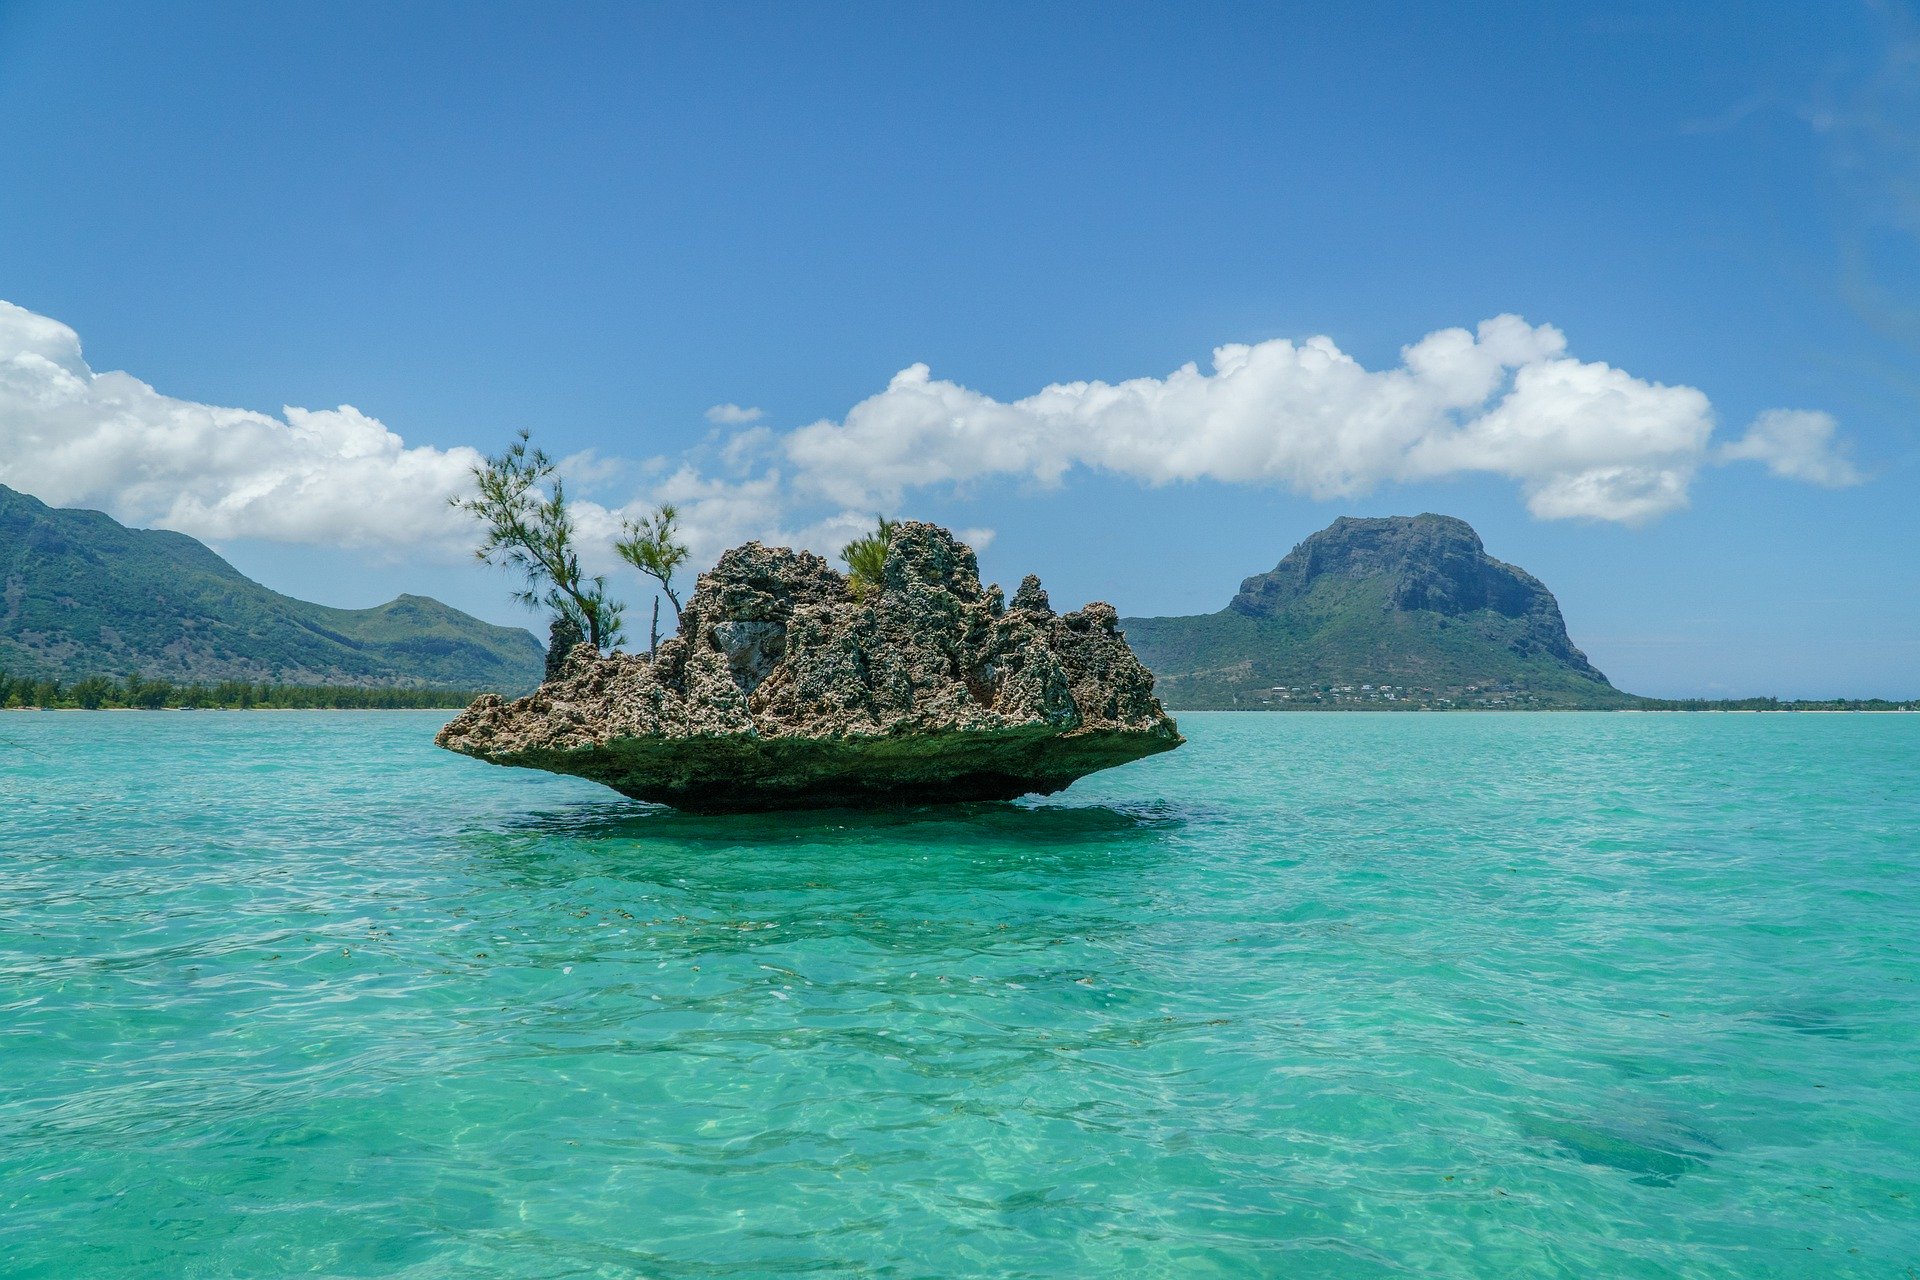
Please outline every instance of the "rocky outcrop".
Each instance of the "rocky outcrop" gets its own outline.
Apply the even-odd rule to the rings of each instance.
[[[438,745],[484,760],[586,777],[633,797],[704,812],[1013,798],[1058,790],[1088,773],[1177,747],[1184,741],[1152,693],[1152,677],[1134,657],[1108,604],[1056,615],[1037,579],[1029,575],[1008,607],[997,587],[982,587],[973,552],[937,526],[908,521],[894,528],[879,588],[855,597],[846,579],[815,554],[751,543],[728,552],[701,578],[673,636],[651,657],[573,648],[557,676],[518,702],[484,696],[440,732]]]
[[[585,636],[578,622],[565,614],[552,619],[549,631],[549,638],[545,656],[543,680],[554,680],[563,673],[566,659],[574,647],[584,642]]]

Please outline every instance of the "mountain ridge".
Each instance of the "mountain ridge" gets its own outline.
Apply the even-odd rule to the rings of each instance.
[[[1622,707],[1641,701],[1613,687],[1570,639],[1557,601],[1539,578],[1489,555],[1473,527],[1453,516],[1426,514],[1368,519],[1343,516],[1295,546],[1273,570],[1246,578],[1234,598],[1218,613],[1185,617],[1125,619],[1122,626],[1171,708],[1414,706]]]
[[[483,622],[430,597],[408,594],[366,609],[338,609],[286,596],[253,581],[200,541],[175,531],[130,529],[100,511],[55,508],[0,484],[0,667],[17,676],[68,678],[119,673],[183,681],[249,680],[293,684],[520,691],[539,682],[544,651],[531,632]]]

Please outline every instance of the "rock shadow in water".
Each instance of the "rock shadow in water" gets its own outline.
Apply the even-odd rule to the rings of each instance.
[[[1518,1129],[1526,1139],[1550,1144],[1556,1154],[1587,1164],[1615,1169],[1630,1175],[1637,1185],[1671,1187],[1685,1174],[1703,1169],[1720,1148],[1709,1138],[1690,1127],[1667,1120],[1599,1117],[1569,1119],[1522,1113],[1515,1118]]]
[[[737,844],[747,838],[758,844],[832,842],[869,834],[898,838],[948,831],[974,842],[1055,843],[1132,837],[1177,828],[1186,821],[1178,807],[1158,801],[1124,806],[1094,805],[1026,805],[997,802],[949,804],[878,809],[823,809],[761,814],[703,815],[657,806],[610,800],[527,814],[502,825],[501,831],[582,839],[667,840]]]
[[[1799,1004],[1777,1006],[1758,1010],[1751,1016],[1765,1025],[1812,1037],[1842,1039],[1851,1039],[1859,1033],[1860,1028],[1832,1008],[1820,1005]]]
[[[1002,874],[1062,881],[1134,873],[1162,858],[1188,818],[1174,806],[1154,803],[1123,807],[985,803],[888,810],[818,810],[779,814],[711,816],[610,801],[529,814],[466,837],[490,864],[517,878],[542,884],[601,876],[619,880],[692,881],[730,890],[893,880],[905,885],[963,884]]]

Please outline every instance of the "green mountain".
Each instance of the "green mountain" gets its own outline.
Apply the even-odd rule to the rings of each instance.
[[[1156,693],[1173,709],[1458,706],[1613,707],[1635,705],[1641,700],[1615,689],[1571,642],[1554,595],[1532,575],[1488,556],[1472,526],[1454,517],[1427,514],[1381,519],[1342,518],[1300,544],[1270,572],[1247,578],[1226,609],[1208,616],[1124,619],[1124,633],[1143,662],[1156,674]]]
[[[488,624],[430,598],[408,595],[364,611],[334,609],[280,595],[245,577],[202,543],[176,532],[128,529],[100,512],[51,508],[29,496],[0,485],[0,671],[38,678],[136,674],[179,681],[254,680],[280,683],[407,687],[416,686],[518,692],[539,683],[544,649],[528,631]]]

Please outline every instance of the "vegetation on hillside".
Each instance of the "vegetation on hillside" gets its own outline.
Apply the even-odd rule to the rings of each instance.
[[[1570,642],[1554,597],[1536,578],[1488,556],[1470,526],[1451,517],[1424,515],[1374,520],[1343,518],[1299,544],[1274,570],[1248,578],[1228,607],[1212,615],[1124,620],[1122,627],[1143,662],[1157,675],[1156,691],[1170,707],[1181,709],[1529,707],[1539,709],[1634,706],[1638,700],[1614,688]]]
[[[297,685],[414,686],[517,693],[539,682],[541,645],[523,629],[493,626],[427,597],[405,595],[372,609],[335,609],[291,598],[254,583],[199,541],[171,531],[128,529],[100,512],[51,508],[31,497],[0,485],[0,666],[18,675],[72,682],[102,672],[127,672],[184,683],[244,682]]]
[[[377,688],[273,684],[242,681],[183,683],[134,675],[121,678],[94,675],[71,681],[25,676],[14,677],[0,670],[0,708],[73,709],[357,709],[462,708],[476,696],[469,692],[426,688]]]
[[[1386,704],[1382,686],[1391,686],[1399,706],[1527,706],[1536,708],[1619,707],[1634,705],[1636,699],[1545,654],[1526,649],[1524,623],[1487,610],[1456,616],[1388,608],[1386,581],[1375,580],[1316,587],[1307,606],[1262,619],[1231,611],[1186,618],[1128,619],[1122,625],[1131,645],[1157,677],[1156,691],[1170,707],[1185,709],[1331,708]]]

